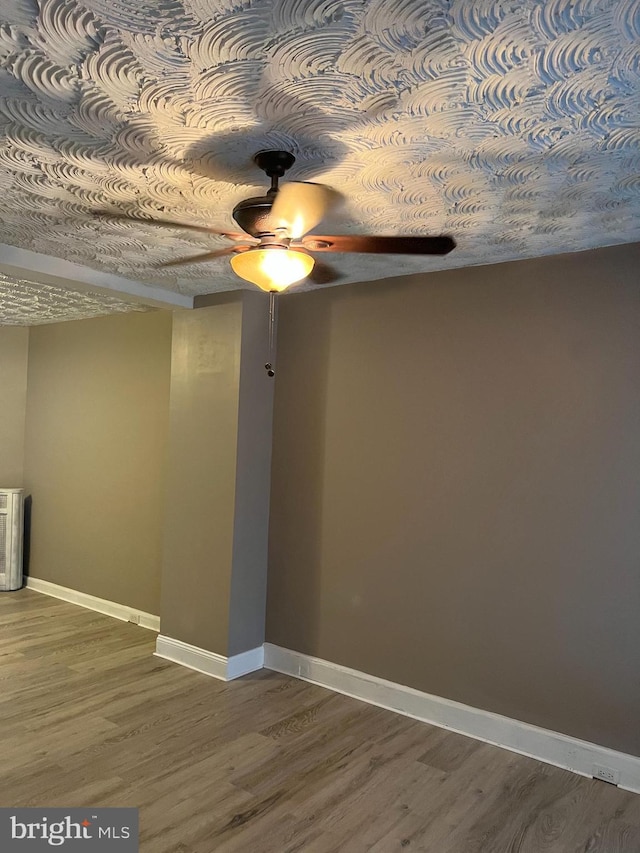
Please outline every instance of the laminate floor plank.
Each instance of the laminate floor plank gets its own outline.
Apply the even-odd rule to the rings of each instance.
[[[340,726],[332,726],[309,733],[305,738],[297,738],[280,744],[281,748],[278,759],[263,763],[242,773],[234,775],[233,782],[259,796],[268,796],[283,785],[288,785],[291,797],[296,801],[300,779],[304,782],[304,796],[307,800],[319,789],[320,796],[329,796],[332,790],[324,783],[324,777],[336,772],[344,785],[348,783],[344,771],[348,768],[355,770],[360,756],[366,755],[375,748],[376,740],[370,737],[372,719],[376,717],[375,710],[358,703],[361,708],[351,708]],[[406,720],[388,716],[379,730],[380,737],[389,726],[401,731],[404,727]]]
[[[640,853],[640,796],[392,713],[276,673],[262,671],[230,683],[220,682],[153,656],[154,633],[27,590],[0,594],[0,806],[130,806],[140,808],[141,853],[446,853]]]
[[[454,771],[463,765],[468,757],[482,747],[482,743],[471,738],[443,730],[434,729],[429,743],[429,747],[426,751],[418,760],[427,765],[445,771]]]

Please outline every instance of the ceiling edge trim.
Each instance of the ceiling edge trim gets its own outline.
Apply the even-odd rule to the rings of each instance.
[[[0,272],[7,276],[82,292],[100,293],[104,295],[116,296],[123,301],[137,304],[141,303],[154,307],[170,307],[193,308],[193,297],[181,294],[158,287],[148,285],[61,259],[0,243]]]

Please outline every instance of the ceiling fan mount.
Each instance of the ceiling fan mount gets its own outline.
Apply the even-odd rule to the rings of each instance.
[[[232,213],[233,218],[243,231],[255,238],[259,239],[265,235],[273,233],[273,227],[270,221],[271,208],[278,190],[278,181],[295,162],[295,156],[289,152],[278,150],[265,150],[257,153],[253,159],[256,164],[271,180],[271,187],[264,196],[249,198],[238,203]]]
[[[256,153],[253,158],[254,161],[259,168],[265,172],[267,176],[271,178],[275,177],[278,178],[283,177],[286,171],[291,168],[295,161],[295,156],[289,152],[281,150],[267,150]]]

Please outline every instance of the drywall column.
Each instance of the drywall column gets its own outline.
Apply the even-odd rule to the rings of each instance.
[[[268,302],[265,294],[244,292],[207,298],[205,307],[175,313],[173,334],[166,528],[163,566],[160,650],[165,637],[177,640],[227,658],[262,646],[264,640],[273,394],[273,382],[263,370],[268,342]]]
[[[28,327],[0,327],[0,488],[23,487],[24,465],[24,452],[29,331]]]

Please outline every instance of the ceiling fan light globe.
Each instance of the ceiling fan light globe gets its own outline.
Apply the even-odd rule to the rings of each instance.
[[[283,291],[288,287],[305,279],[311,272],[315,263],[314,258],[303,252],[281,247],[255,248],[235,255],[231,259],[231,265],[234,272],[239,277],[256,285],[264,291]]]

